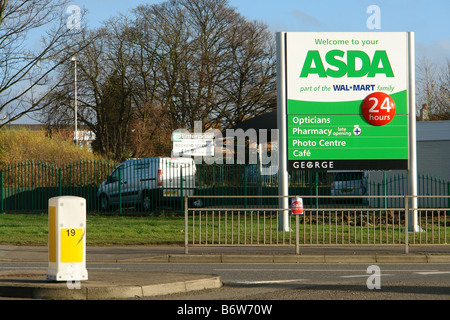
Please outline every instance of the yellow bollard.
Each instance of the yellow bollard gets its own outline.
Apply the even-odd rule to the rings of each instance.
[[[81,281],[89,279],[86,267],[86,247],[85,243],[86,237],[86,201],[84,198],[71,196],[62,196],[49,199],[49,204],[48,219],[49,223],[48,244],[49,253],[48,260],[48,264],[47,279],[55,281]]]

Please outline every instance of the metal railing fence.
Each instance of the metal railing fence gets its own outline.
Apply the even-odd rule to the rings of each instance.
[[[450,208],[417,208],[410,206],[412,196],[369,196],[374,200],[387,197],[391,200],[402,197],[403,207],[384,208],[360,207],[349,207],[339,203],[342,197],[332,197],[333,205],[324,205],[317,207],[314,202],[315,196],[302,196],[304,205],[304,215],[292,215],[290,209],[282,210],[275,204],[283,197],[277,196],[216,196],[218,203],[222,201],[222,205],[212,205],[201,208],[194,208],[189,206],[189,197],[185,197],[185,250],[188,251],[189,246],[206,245],[297,245],[405,245],[405,252],[410,244],[446,244],[450,236]],[[247,200],[247,205],[223,205],[227,198]],[[284,226],[282,217],[284,213],[288,214],[289,227]],[[418,196],[419,200],[424,200],[428,196]],[[440,196],[448,201],[450,196]],[[204,196],[205,201],[212,197]],[[353,196],[354,200],[362,197]],[[273,204],[267,205],[268,200]]]
[[[112,214],[152,214],[157,211],[162,213],[165,209],[170,212],[182,213],[183,207],[182,196],[193,194],[195,189],[194,177],[186,164],[177,166],[164,159],[160,164],[155,157],[137,165],[123,165],[118,167],[116,163],[105,161],[79,161],[68,164],[60,168],[44,162],[32,161],[17,163],[0,169],[0,212],[35,213],[43,213],[48,211],[48,199],[58,196],[67,195],[79,196],[87,199],[87,211],[91,213]],[[103,201],[100,189],[102,183],[106,185],[107,201]],[[158,165],[162,165],[164,169],[160,171]]]
[[[381,208],[404,207],[403,197],[386,197],[392,195],[408,195],[408,177],[406,172],[369,172],[366,176],[359,172],[344,172],[308,171],[294,171],[289,173],[289,194],[300,194],[306,196],[315,196],[305,200],[315,203],[316,207],[332,204],[330,195],[335,195],[335,190],[340,188],[341,195],[356,196],[379,196],[371,199],[371,206]],[[200,196],[231,196],[235,195],[258,196],[278,196],[278,176],[275,168],[262,168],[258,165],[231,165],[203,164],[197,165],[196,194]],[[450,181],[424,174],[418,174],[418,194],[426,196],[450,196]],[[450,207],[447,198],[434,198],[420,198],[419,205],[429,207]],[[340,201],[352,206],[364,206],[366,198],[342,197]],[[221,200],[225,205],[227,201],[238,201],[228,197]],[[205,198],[207,202],[212,198]]]
[[[115,167],[114,163],[105,161],[78,161],[64,166],[60,168],[45,162],[33,161],[22,162],[7,166],[0,169],[0,212],[13,212],[36,213],[47,212],[48,206],[48,199],[56,196],[65,195],[72,195],[86,198],[87,202],[87,208],[89,211],[94,210],[98,207],[96,196],[99,185]]]
[[[117,194],[117,201],[106,210],[102,207],[104,203],[98,196],[98,191],[101,184],[118,166],[113,162],[96,160],[94,161],[78,161],[59,168],[48,163],[32,161],[18,163],[0,168],[0,212],[17,213],[15,212],[36,213],[47,212],[48,199],[55,196],[66,195],[73,195],[87,198],[87,212],[105,214],[137,214],[156,215],[160,214],[177,215],[183,214],[183,196],[192,193],[200,199],[205,207],[234,205],[245,209],[249,206],[260,205],[271,207],[277,204],[278,186],[278,178],[276,172],[271,172],[272,168],[261,168],[257,165],[239,165],[197,164],[195,179],[182,180],[181,185],[175,185],[169,181],[164,182],[157,192],[148,197],[149,210],[142,210],[143,199],[133,202],[127,201],[133,187],[128,183],[119,184],[120,190]],[[404,207],[404,197],[407,193],[407,174],[378,172],[363,178],[356,172],[347,174],[348,181],[340,182],[336,172],[315,172],[297,171],[289,173],[289,194],[300,194],[305,198],[305,205],[313,206],[318,209],[334,205],[356,208],[365,208],[369,202],[370,208],[391,209]],[[418,178],[418,191],[420,196],[418,206],[422,208],[450,208],[450,182],[438,178],[420,174]],[[177,197],[164,201],[162,195],[165,193],[177,192]],[[123,180],[131,169],[126,167],[120,172]],[[333,199],[337,189],[344,197]],[[192,205],[197,200],[191,196]],[[144,185],[152,183],[149,179]]]

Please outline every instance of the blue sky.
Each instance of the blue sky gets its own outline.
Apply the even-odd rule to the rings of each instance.
[[[450,20],[448,16],[450,9],[450,0],[229,0],[230,5],[238,12],[249,20],[258,20],[267,24],[269,29],[274,33],[279,31],[294,32],[400,32],[411,31],[415,32],[416,63],[420,63],[425,57],[430,62],[439,66],[445,66],[450,59]],[[76,5],[88,11],[85,17],[90,28],[98,27],[109,18],[128,11],[142,4],[152,4],[164,2],[166,0],[73,0],[68,5]],[[369,5],[377,5],[381,11],[381,29],[375,31],[367,29],[366,22],[370,15],[366,12]],[[29,39],[39,46],[41,35],[37,30]],[[19,122],[29,121],[28,117],[22,117]]]
[[[273,32],[281,31],[310,32],[336,32],[340,31],[349,32],[376,32],[411,31],[415,32],[416,46],[416,56],[418,60],[426,56],[431,61],[440,64],[450,60],[450,20],[448,16],[450,9],[450,0],[312,0],[229,0],[232,7],[249,20],[258,20],[266,23]],[[164,2],[161,0],[75,0],[70,3],[89,10],[86,18],[90,27],[95,27],[110,17],[134,8],[141,4],[151,4]],[[381,11],[381,29],[376,31],[370,30],[366,27],[366,22],[370,15],[366,11],[370,5],[377,5]]]

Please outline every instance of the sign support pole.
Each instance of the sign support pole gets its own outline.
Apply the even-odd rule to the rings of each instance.
[[[411,197],[411,206],[412,210],[408,220],[409,222],[407,227],[409,232],[419,232],[418,219],[417,215],[418,201],[417,194],[418,196],[417,166],[416,119],[416,115],[415,108],[416,104],[415,95],[415,62],[414,39],[414,32],[408,32],[408,36],[409,66],[408,65],[409,73],[409,93],[408,97],[409,101],[409,125],[410,131],[409,150],[410,154],[409,175],[409,194]],[[410,211],[404,214],[410,214]]]
[[[296,215],[296,254],[298,255],[300,254],[299,235],[299,215]]]
[[[287,169],[287,134],[286,129],[287,105],[286,82],[286,32],[278,32],[276,35],[277,49],[277,116],[279,135],[279,146],[278,150],[279,154],[279,197],[279,231],[290,231],[289,220],[289,191],[288,187],[289,183]]]

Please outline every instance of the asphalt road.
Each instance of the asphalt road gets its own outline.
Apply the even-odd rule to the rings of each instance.
[[[369,265],[361,264],[307,264],[303,265],[289,264],[192,264],[175,265],[158,264],[159,265],[120,266],[124,268],[150,268],[155,271],[169,271],[216,274],[220,276],[224,284],[223,288],[201,292],[194,292],[163,297],[156,297],[153,299],[210,300],[450,300],[450,264],[388,264],[375,266],[368,270]]]
[[[372,266],[368,264],[274,264],[267,263],[261,264],[231,264],[223,263],[219,264],[197,263],[193,264],[161,263],[87,263],[88,270],[117,272],[118,278],[122,272],[131,271],[180,272],[210,274],[220,275],[224,286],[217,289],[145,298],[149,300],[269,300],[450,300],[450,264],[383,264]],[[29,269],[44,270],[48,267],[46,263],[29,262],[11,263],[4,262],[0,264],[0,269]]]

